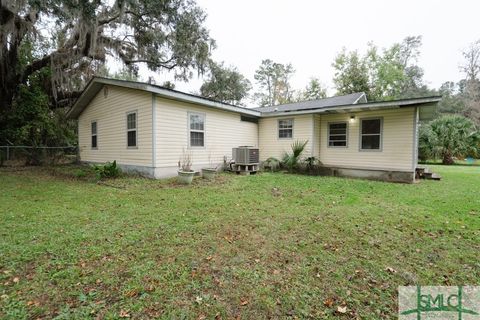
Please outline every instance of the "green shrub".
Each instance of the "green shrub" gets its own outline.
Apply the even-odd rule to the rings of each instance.
[[[292,172],[296,169],[298,169],[298,166],[300,161],[300,157],[304,150],[308,142],[308,140],[304,141],[300,141],[298,140],[291,144],[292,153],[285,153],[282,160],[282,164],[291,172]]]
[[[96,175],[99,180],[103,178],[113,178],[119,176],[120,172],[120,170],[117,166],[116,161],[115,159],[112,163],[108,162],[103,165],[95,165],[94,168]]]
[[[315,157],[313,156],[305,158],[305,162],[306,164],[308,169],[313,169],[319,162],[319,160]]]
[[[278,170],[280,167],[280,160],[274,157],[270,157],[264,161],[263,164],[263,168],[265,169],[269,168],[268,169],[273,172]]]
[[[419,159],[424,160],[440,157],[443,164],[454,164],[454,158],[476,157],[480,155],[480,131],[472,120],[459,115],[445,115],[421,126],[419,132]]]
[[[73,174],[75,178],[83,178],[87,176],[87,172],[85,170],[81,169],[78,169],[74,171]]]

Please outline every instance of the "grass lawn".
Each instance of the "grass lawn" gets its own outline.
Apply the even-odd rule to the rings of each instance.
[[[191,187],[180,187],[169,181],[154,181],[140,178],[126,177],[97,184],[84,177],[81,171],[70,167],[51,169],[0,170],[0,318],[13,319],[57,318],[62,319],[105,318],[224,319],[345,318],[385,319],[397,317],[397,286],[402,285],[480,285],[480,167],[430,166],[442,176],[443,181],[423,181],[415,185],[398,184],[328,177],[315,177],[265,173],[251,177],[222,175],[213,184],[197,179]]]

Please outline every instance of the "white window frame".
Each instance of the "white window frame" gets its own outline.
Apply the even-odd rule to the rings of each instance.
[[[294,135],[294,118],[285,118],[283,119],[278,119],[277,124],[277,138],[281,140],[285,140],[283,139],[289,140],[293,139]],[[291,128],[280,128],[280,122],[283,121],[291,121]],[[280,134],[280,130],[291,130],[291,137],[281,137]]]
[[[359,151],[366,152],[382,152],[383,150],[383,117],[371,117],[367,118],[361,118],[359,119],[360,123],[359,128]],[[380,131],[377,135],[377,133],[373,134],[364,134],[362,133],[363,129],[363,121],[365,120],[380,120]],[[362,140],[363,136],[376,136],[378,135],[379,137],[379,148],[377,149],[364,149],[362,145]]]
[[[188,139],[188,147],[190,148],[201,149],[205,148],[206,144],[206,115],[205,113],[193,112],[189,112],[187,113],[188,121],[187,120],[188,124],[187,130],[188,134],[187,141]],[[203,133],[203,146],[192,146],[191,143],[191,132],[194,132]],[[203,130],[193,129],[191,129],[191,115],[200,116],[202,120],[203,118]]]
[[[328,125],[327,130],[328,130],[327,135],[327,147],[330,148],[348,148],[349,136],[348,131],[349,133],[349,126],[348,121],[339,121],[337,122],[330,122],[326,125]],[[330,126],[336,124],[345,124],[346,126],[345,130],[345,146],[338,146],[330,145],[331,140],[330,139],[331,136],[343,136],[344,134],[331,134],[330,131]],[[336,141],[340,141],[338,140],[333,140]]]
[[[133,110],[135,111],[130,111],[126,113],[126,141],[127,149],[137,149],[138,147],[138,114],[137,110]],[[135,146],[129,146],[128,143],[128,133],[134,131],[135,131]],[[131,114],[135,114],[135,128],[131,129],[128,128],[128,119],[129,115],[133,115]]]
[[[91,149],[96,150],[98,149],[98,122],[97,120],[93,120],[92,122],[91,120],[90,132],[91,130],[91,137],[90,141]],[[96,136],[96,145],[94,148],[92,141],[94,136],[95,138]],[[95,133],[93,133],[93,125],[95,122]]]

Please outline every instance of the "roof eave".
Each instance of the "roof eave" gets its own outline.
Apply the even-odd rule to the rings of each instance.
[[[410,107],[418,107],[436,105],[441,99],[441,95],[436,97],[416,98],[412,99],[381,102],[363,103],[348,105],[306,110],[292,111],[274,112],[262,113],[262,117],[273,117],[294,115],[330,113],[340,113],[355,112],[368,111],[392,109]]]
[[[222,110],[234,112],[255,117],[260,117],[260,112],[258,111],[214,101],[179,92],[161,88],[141,82],[123,81],[114,79],[102,78],[92,78],[83,91],[79,98],[75,102],[67,114],[67,117],[71,119],[77,119],[89,103],[104,85],[108,85],[117,86],[145,91],[153,93],[160,97],[164,98],[211,107]]]

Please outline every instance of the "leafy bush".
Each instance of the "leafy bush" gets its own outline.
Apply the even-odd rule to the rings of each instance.
[[[273,172],[278,170],[280,167],[280,160],[274,157],[270,157],[264,161],[263,164],[263,168],[265,169],[269,168],[268,169]]]
[[[319,161],[316,157],[312,156],[311,157],[307,157],[305,160],[307,167],[307,169],[313,169],[317,164],[318,166]]]
[[[83,178],[87,176],[87,172],[86,171],[81,169],[78,169],[74,171],[73,174],[75,178]]]
[[[313,156],[312,156],[305,158],[304,164],[305,173],[313,175],[318,174],[321,169],[322,165],[319,159]]]
[[[282,164],[291,172],[292,172],[296,169],[297,169],[300,161],[300,157],[304,150],[308,142],[308,140],[304,141],[300,141],[298,140],[291,144],[292,153],[285,153],[282,160]]]
[[[108,178],[113,178],[119,176],[121,170],[117,167],[116,160],[112,162],[112,163],[108,162],[103,165],[96,165],[95,164],[94,169],[96,173],[97,179]]]
[[[480,155],[480,133],[472,120],[458,115],[447,115],[436,119],[427,124],[420,127],[419,136],[419,159],[424,160],[441,157],[443,164],[453,164],[453,158],[457,157],[461,158],[469,156],[475,157]]]

